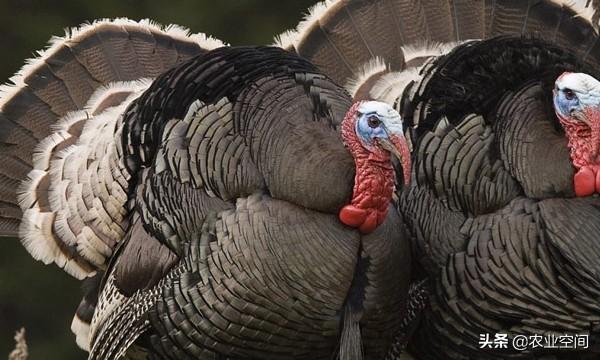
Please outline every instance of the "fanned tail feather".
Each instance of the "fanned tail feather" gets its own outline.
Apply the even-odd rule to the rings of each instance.
[[[392,83],[406,85],[407,81],[398,79],[413,79],[427,60],[448,52],[455,46],[468,40],[483,39],[501,35],[535,36],[564,47],[569,47],[584,59],[597,65],[600,58],[600,45],[597,41],[598,18],[597,1],[587,0],[492,0],[478,1],[456,0],[378,0],[367,2],[357,1],[327,0],[312,7],[305,18],[295,29],[283,33],[276,38],[277,45],[306,57],[337,82],[346,85],[348,90],[359,99],[371,98],[392,103],[397,102],[390,94],[402,94],[405,88],[381,90]],[[439,51],[430,51],[437,47]]]
[[[23,244],[33,257],[47,264],[53,262],[77,279],[98,278],[105,268],[114,248],[122,240],[127,224],[128,189],[130,176],[123,163],[120,137],[120,120],[123,112],[149,85],[153,78],[180,63],[224,44],[204,34],[191,34],[189,30],[175,25],[164,27],[146,19],[139,22],[126,19],[104,20],[66,30],[65,37],[53,37],[47,49],[38,52],[38,58],[28,60],[21,70],[10,79],[11,83],[0,87],[0,160],[4,165],[0,171],[0,236],[19,236]],[[71,326],[81,347],[88,348],[90,324],[96,303],[97,290],[83,299]]]
[[[190,35],[187,29],[172,25],[164,28],[148,20],[137,22],[126,19],[98,21],[67,30],[65,37],[53,37],[47,49],[38,52],[37,58],[27,60],[25,66],[5,85],[0,88],[0,159],[4,165],[0,172],[0,236],[17,236],[22,211],[19,207],[16,190],[34,166],[34,152],[47,137],[53,137],[54,125],[71,112],[82,110],[99,87],[117,81],[129,81],[144,78],[153,78],[178,63],[212,48],[224,45],[219,41],[201,34]]]

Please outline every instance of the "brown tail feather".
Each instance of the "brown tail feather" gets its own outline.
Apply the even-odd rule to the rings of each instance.
[[[453,0],[451,7],[451,12],[454,25],[454,33],[455,37],[452,41],[458,41],[470,39],[478,39],[485,36],[485,24],[486,26],[485,15],[486,15],[484,2],[480,1],[458,0]]]
[[[125,19],[103,20],[68,31],[64,38],[53,38],[48,49],[39,52],[39,58],[30,60],[11,80],[12,84],[2,86],[0,97],[0,159],[4,165],[0,172],[0,236],[16,236],[21,212],[18,206],[16,192],[19,182],[25,179],[29,171],[33,168],[32,155],[38,144],[52,132],[52,125],[69,112],[83,109],[93,92],[102,85],[117,81],[154,77],[176,64],[209,49],[222,45],[219,41],[200,35],[188,36],[187,30],[173,26],[163,28],[148,21],[135,22]]]
[[[426,37],[427,39],[440,42],[448,42],[455,41],[456,39],[455,21],[452,16],[450,0],[420,0],[425,11],[426,23],[428,30]]]
[[[483,1],[453,0],[377,0],[369,1],[347,0],[328,0],[313,7],[304,21],[295,30],[286,32],[278,37],[277,44],[289,50],[294,51],[312,61],[337,82],[345,85],[349,91],[360,99],[371,98],[385,94],[380,100],[392,101],[390,94],[401,94],[403,89],[390,90],[386,86],[407,85],[406,79],[411,79],[428,58],[447,52],[453,44],[473,39],[484,39],[501,35],[526,35],[539,37],[562,46],[569,47],[580,53],[581,57],[592,63],[600,62],[600,45],[597,41],[597,27],[598,17],[592,1],[580,0],[573,1],[563,0],[487,0]],[[415,49],[428,55],[416,57],[407,53],[405,49]],[[441,51],[430,51],[434,47]]]
[[[328,0],[313,6],[306,17],[295,30],[289,31],[278,36],[276,41],[277,45],[306,57],[338,83],[344,84],[359,71],[372,59],[377,57],[383,59],[391,70],[401,70],[404,65],[404,61],[401,46],[417,40],[427,31],[426,15],[422,4],[417,0],[411,2],[394,0],[354,1]]]
[[[120,241],[120,233],[124,224],[123,215],[127,200],[127,174],[123,174],[117,159],[105,157],[114,149],[114,130],[111,126],[133,94],[141,92],[153,78],[179,63],[223,44],[201,34],[189,35],[187,30],[173,26],[163,28],[148,21],[136,22],[124,19],[100,21],[69,31],[64,38],[53,38],[48,49],[39,53],[39,57],[30,61],[0,92],[0,160],[3,165],[0,171],[0,236],[20,236],[24,245],[33,257],[46,263],[54,262],[76,278],[94,276],[98,279],[114,246]],[[71,325],[81,347],[88,347],[89,323],[95,307],[97,294],[96,289],[85,296]]]

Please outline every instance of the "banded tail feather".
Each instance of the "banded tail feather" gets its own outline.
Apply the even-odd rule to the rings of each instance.
[[[597,65],[600,58],[595,54],[600,50],[600,46],[590,34],[598,33],[598,12],[591,1],[581,0],[572,1],[562,0],[524,1],[502,0],[473,1],[393,0],[358,1],[328,0],[317,4],[311,8],[305,18],[295,29],[284,32],[275,38],[275,44],[307,58],[337,82],[343,84],[358,99],[373,99],[391,103],[398,102],[408,85],[422,78],[419,73],[427,61],[448,52],[458,44],[468,41],[508,35],[529,36],[546,40],[558,45],[574,49],[585,60]]]
[[[0,236],[19,236],[23,244],[33,257],[47,264],[55,263],[77,279],[96,277],[104,271],[116,245],[122,240],[127,226],[129,185],[131,177],[122,161],[121,115],[130,103],[146,89],[155,77],[183,61],[225,44],[204,34],[191,34],[187,29],[174,25],[163,27],[149,20],[135,21],[124,19],[100,20],[67,30],[65,37],[52,37],[47,49],[38,52],[38,57],[27,61],[25,66],[2,87],[0,98],[0,159],[4,165],[0,171]],[[89,326],[95,305],[93,297],[85,296],[73,321],[72,328],[81,347],[87,348]]]
[[[164,28],[147,20],[137,22],[125,19],[99,21],[68,30],[66,36],[52,38],[48,49],[38,52],[39,58],[31,59],[10,81],[14,84],[4,86],[0,104],[0,145],[3,149],[0,155],[5,164],[0,175],[0,196],[2,203],[0,226],[5,236],[16,236],[19,232],[27,248],[35,258],[47,263],[55,262],[77,278],[93,275],[95,269],[101,269],[114,246],[122,235],[122,225],[128,189],[128,175],[117,159],[121,146],[116,140],[118,116],[129,103],[147,87],[152,78],[186,59],[223,45],[220,41],[201,34],[190,35],[188,30],[172,25]],[[94,180],[103,182],[105,188],[90,185]],[[103,153],[110,148],[114,151],[112,158]]]
[[[597,16],[587,4],[570,7],[559,0],[490,0],[475,2],[443,0],[330,0],[316,5],[297,29],[279,36],[278,45],[294,54],[271,47],[222,48],[222,42],[173,26],[162,28],[148,21],[106,20],[84,26],[57,40],[19,73],[0,99],[0,158],[8,165],[0,171],[0,232],[19,236],[34,258],[61,266],[71,275],[90,283],[72,325],[79,345],[91,351],[91,359],[117,359],[134,347],[168,357],[258,357],[288,354],[326,358],[342,344],[344,356],[382,357],[400,329],[402,333],[396,350],[402,350],[424,305],[406,307],[412,257],[404,222],[420,236],[437,235],[424,241],[434,269],[468,241],[466,219],[493,212],[529,186],[500,160],[485,156],[495,148],[494,123],[483,114],[430,117],[434,105],[468,98],[457,85],[446,99],[435,92],[446,83],[438,71],[475,49],[495,59],[477,40],[500,36],[496,43],[519,50],[529,40],[533,45],[525,54],[535,58],[538,47],[559,59],[567,51],[590,66],[598,66]],[[375,212],[343,213],[353,194],[360,161],[352,162],[355,149],[339,137],[347,123],[342,137],[356,130],[362,115],[341,85],[357,100],[379,99],[399,109],[403,116],[389,116],[397,140],[404,141],[402,121],[412,126],[416,153],[428,153],[428,159],[415,158],[417,170],[402,172],[406,184],[411,177],[415,186],[402,195],[389,164],[381,187],[391,194]],[[527,201],[514,203],[514,218],[528,212],[545,222],[555,207],[538,210]],[[471,229],[487,247],[486,226],[495,232],[498,224],[481,222]],[[351,286],[353,301],[344,326],[339,317]],[[397,114],[389,105],[367,101],[376,114]],[[554,246],[568,248],[570,244],[557,227]],[[534,183],[528,193],[546,195],[555,191]],[[501,155],[512,157],[510,139],[502,137]],[[474,79],[461,71],[454,84]],[[457,273],[472,265],[457,260]],[[491,81],[480,86],[488,91],[498,84]],[[440,218],[418,218],[434,211]],[[407,323],[389,313],[408,315]],[[504,122],[512,127],[519,122],[505,117]],[[524,163],[513,162],[520,172]],[[404,156],[411,158],[404,142]],[[485,322],[480,313],[474,320]],[[362,346],[351,340],[360,337]]]

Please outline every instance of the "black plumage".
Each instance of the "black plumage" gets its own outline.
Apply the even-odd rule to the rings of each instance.
[[[20,234],[35,257],[57,263],[79,278],[92,277],[72,325],[80,345],[90,351],[89,359],[148,358],[266,358],[275,359],[382,358],[390,348],[406,310],[410,262],[409,243],[400,214],[392,205],[385,221],[374,233],[363,235],[339,221],[337,212],[351,200],[356,166],[340,136],[339,127],[352,102],[347,92],[305,59],[275,46],[227,47],[199,35],[189,36],[145,24],[104,22],[74,35],[76,59],[88,67],[99,88],[81,103],[62,104],[64,93],[58,92],[67,82],[51,78],[44,91],[58,98],[55,107],[64,106],[62,112],[46,118],[54,132],[40,136],[39,145],[24,148],[32,166],[18,193],[23,215]],[[162,72],[147,68],[151,57],[165,68]],[[2,108],[6,117],[21,116],[7,108]],[[54,62],[53,51],[39,62]],[[120,55],[123,48],[141,55]]]
[[[148,344],[164,358],[211,358],[220,354],[235,357],[302,358],[328,358],[335,350],[346,294],[358,276],[375,276],[358,288],[365,356],[376,358],[384,353],[401,318],[384,316],[379,309],[402,309],[405,302],[399,268],[391,264],[408,252],[395,228],[402,227],[396,212],[381,231],[361,240],[340,224],[333,213],[348,198],[353,174],[347,153],[334,130],[349,103],[345,93],[305,61],[276,48],[246,48],[222,48],[193,59],[160,76],[124,113],[123,148],[132,149],[127,168],[137,173],[132,231],[125,239],[109,273],[120,293],[134,297],[140,290],[146,311],[133,319],[127,306],[121,315],[111,315],[93,342],[91,358],[114,358],[124,346],[107,347],[111,344],[129,344],[127,339],[115,338],[124,332],[144,333],[138,342]],[[367,264],[355,275],[357,253]],[[317,189],[330,189],[325,195]]]
[[[597,16],[550,0],[511,1],[375,0],[371,1],[332,1],[316,6],[297,30],[280,35],[278,47],[223,47],[219,41],[130,22],[97,24],[64,41],[26,70],[2,103],[0,153],[8,166],[0,171],[0,230],[13,235],[20,220],[22,240],[34,257],[60,266],[79,278],[94,277],[72,325],[81,346],[89,347],[91,359],[141,358],[206,359],[369,358],[397,358],[406,347],[417,358],[592,358],[598,353],[598,273],[596,263],[599,197],[574,198],[572,166],[566,136],[552,109],[552,85],[564,70],[599,75]],[[339,136],[339,126],[353,100],[376,99],[398,108],[414,151],[411,185],[403,188],[398,174],[395,198],[385,221],[374,233],[362,235],[341,224],[336,214],[352,195],[355,167]],[[535,334],[565,333],[590,335],[591,348],[579,351],[481,349],[478,343],[480,333]]]
[[[599,244],[594,228],[600,225],[597,198],[573,199],[573,167],[570,161],[566,136],[554,114],[551,97],[554,80],[565,71],[585,72],[596,75],[597,67],[581,62],[573,52],[538,39],[501,37],[461,45],[447,55],[438,58],[426,69],[414,95],[404,102],[403,115],[417,125],[418,140],[415,153],[414,181],[412,188],[402,194],[400,208],[411,227],[427,274],[434,280],[428,306],[410,348],[420,358],[526,358],[548,356],[572,358],[597,353],[598,332],[595,325],[599,314],[592,294],[597,292],[595,276],[588,276],[595,266],[588,263],[588,254],[595,252]],[[518,335],[578,334],[589,335],[591,347],[576,350],[533,348],[518,351],[509,343],[506,349],[481,348],[480,334],[508,334],[510,339]],[[434,209],[435,220],[428,209]]]
[[[567,71],[582,72],[599,77],[597,11],[581,1],[572,8],[558,1],[374,1],[368,4],[396,16],[384,33],[370,45],[385,43],[402,44],[400,53],[362,51],[362,36],[357,38],[353,55],[342,51],[335,56],[326,56],[330,48],[340,49],[342,35],[320,38],[313,33],[331,34],[360,17],[355,7],[336,2],[320,9],[294,32],[282,35],[279,43],[305,56],[348,87],[356,97],[384,100],[400,109],[413,143],[413,176],[411,186],[399,193],[399,209],[411,231],[416,262],[412,275],[415,280],[427,278],[429,297],[419,306],[418,329],[409,344],[409,352],[419,359],[590,358],[598,357],[597,302],[591,295],[597,292],[594,265],[588,264],[589,255],[599,249],[595,229],[598,224],[597,197],[574,198],[573,180],[574,170],[564,130],[553,112],[552,91],[557,77]],[[530,348],[526,350],[480,348],[479,335],[498,333],[513,335],[581,334],[590,336],[590,348],[574,350]],[[380,61],[365,62],[378,55]]]

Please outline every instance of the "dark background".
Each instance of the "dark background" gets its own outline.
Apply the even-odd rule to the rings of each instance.
[[[6,82],[24,63],[25,59],[33,57],[36,50],[43,49],[51,35],[64,36],[63,29],[101,18],[125,17],[136,20],[150,18],[164,25],[174,23],[187,27],[193,32],[204,32],[233,45],[272,44],[274,36],[288,29],[295,27],[307,10],[317,0],[223,0],[219,1],[199,0],[160,1],[156,0],[109,0],[87,1],[76,0],[58,1],[24,0],[0,0],[0,83]],[[26,327],[31,360],[44,359],[86,359],[86,353],[78,349],[70,329],[70,324],[81,294],[79,283],[54,265],[45,266],[42,262],[35,262],[16,239],[0,238],[0,359],[6,358],[14,346],[13,339],[14,332],[21,327]]]

